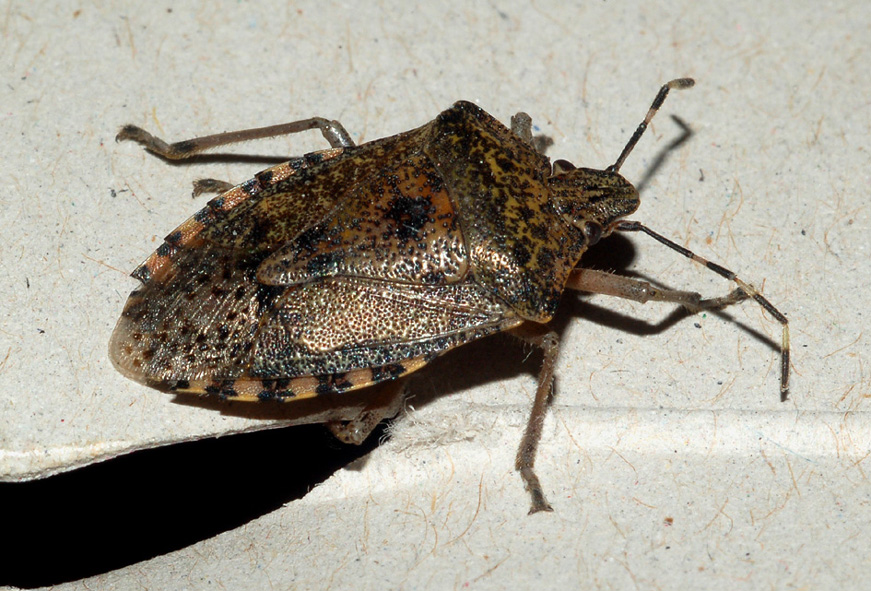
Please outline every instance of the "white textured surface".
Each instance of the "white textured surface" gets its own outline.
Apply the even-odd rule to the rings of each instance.
[[[859,587],[869,577],[869,487],[863,463],[871,450],[868,319],[871,74],[871,7],[854,2],[771,4],[739,2],[551,3],[294,3],[119,3],[6,3],[0,13],[0,139],[2,146],[0,302],[0,479],[42,476],[129,450],[259,427],[264,420],[187,404],[124,380],[108,363],[105,343],[134,281],[126,276],[172,229],[203,204],[188,199],[191,180],[207,176],[241,181],[266,165],[234,161],[171,167],[134,146],[111,141],[120,124],[137,123],[171,140],[317,115],[340,119],[359,143],[420,125],[461,97],[475,102],[504,122],[521,109],[555,142],[547,154],[599,169],[613,162],[662,82],[683,75],[698,79],[695,89],[674,93],[622,171],[631,180],[641,180],[660,151],[680,133],[668,114],[678,114],[696,132],[644,185],[638,220],[743,275],[790,316],[794,372],[791,399],[778,403],[776,342],[780,328],[754,305],[671,323],[669,307],[636,305],[603,298],[569,298],[556,323],[564,337],[554,411],[549,415],[537,466],[555,513],[526,517],[528,499],[512,466],[534,384],[529,363],[514,371],[504,361],[524,358],[507,339],[444,358],[418,381],[417,411],[395,426],[394,436],[356,470],[340,470],[308,495],[245,525],[157,558],[62,586],[66,588],[469,588],[676,588],[730,589]],[[732,286],[639,235],[630,269],[673,286],[721,295]],[[247,154],[298,154],[324,146],[313,133],[240,147]]]

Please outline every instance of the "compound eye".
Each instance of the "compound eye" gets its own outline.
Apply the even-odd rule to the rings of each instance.
[[[596,244],[602,237],[603,231],[602,226],[596,222],[586,222],[584,225],[582,230],[587,242],[588,246]]]
[[[571,171],[576,169],[575,165],[568,161],[563,159],[559,159],[554,161],[552,166],[553,170],[553,174],[559,174]]]

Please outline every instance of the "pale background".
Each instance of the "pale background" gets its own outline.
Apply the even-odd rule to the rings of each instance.
[[[460,98],[474,101],[503,122],[522,109],[554,143],[547,155],[600,169],[613,162],[663,81],[692,75],[698,86],[673,94],[622,171],[629,180],[645,180],[637,219],[754,282],[791,320],[794,371],[790,401],[780,404],[777,388],[779,326],[754,304],[696,317],[674,316],[672,308],[569,294],[556,323],[564,338],[558,365],[558,392],[546,424],[536,467],[555,512],[526,516],[529,501],[512,463],[534,389],[538,358],[501,336],[457,351],[419,375],[408,415],[393,426],[393,437],[353,465],[320,430],[301,427],[143,452],[39,481],[1,485],[2,505],[17,521],[6,531],[21,554],[45,556],[45,572],[21,571],[15,553],[0,569],[0,584],[60,584],[61,589],[189,588],[501,589],[510,587],[624,589],[860,588],[870,575],[871,491],[864,462],[871,450],[868,319],[871,101],[871,4],[860,2],[513,2],[319,2],[0,2],[0,206],[0,302],[0,478],[12,482],[46,476],[143,447],[261,427],[268,423],[237,408],[191,405],[128,381],[114,371],[105,354],[110,332],[135,281],[126,275],[205,200],[190,200],[190,181],[204,176],[244,181],[269,163],[258,157],[173,166],[112,138],[121,124],[136,123],[172,140],[318,115],[341,120],[358,143],[421,125]],[[596,263],[714,296],[733,286],[640,235],[601,248]],[[313,133],[234,148],[246,155],[289,156],[325,147],[320,135]],[[668,115],[679,115],[695,133],[646,178],[655,160],[681,132]],[[309,454],[333,458],[304,463]]]

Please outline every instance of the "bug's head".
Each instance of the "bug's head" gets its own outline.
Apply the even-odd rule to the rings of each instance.
[[[640,205],[639,193],[634,186],[616,171],[578,168],[563,160],[559,160],[554,163],[554,173],[548,181],[554,203],[565,220],[583,231],[589,246],[611,233],[612,224],[619,219],[634,213]]]
[[[671,81],[661,87],[642,122],[638,126],[614,164],[603,170],[578,168],[563,159],[554,162],[552,175],[548,180],[553,200],[564,219],[582,230],[588,246],[596,243],[601,238],[610,234],[617,226],[618,219],[636,212],[640,202],[638,190],[619,174],[619,170],[642,136],[671,89],[691,88],[695,82],[689,78],[679,78]]]

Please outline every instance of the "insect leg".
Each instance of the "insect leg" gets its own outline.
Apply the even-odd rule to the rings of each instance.
[[[532,119],[526,112],[518,112],[516,115],[512,116],[510,130],[522,141],[530,145],[540,154],[544,154],[549,147],[553,144],[553,139],[544,135],[532,135]]]
[[[197,179],[193,183],[193,196],[196,197],[205,193],[225,193],[236,186],[229,182],[211,178]]]
[[[620,231],[639,231],[644,233],[686,257],[691,259],[723,277],[736,283],[741,291],[754,300],[777,321],[782,325],[781,362],[781,400],[785,401],[788,395],[789,385],[789,338],[788,319],[751,285],[740,279],[734,272],[708,260],[677,244],[643,225],[639,222],[624,220],[615,223],[613,229]]]
[[[382,420],[386,418],[392,418],[400,412],[407,393],[408,379],[398,379],[374,386],[372,395],[368,398],[368,403],[360,412],[357,418],[351,420],[331,421],[325,424],[335,437],[344,443],[359,445],[363,443]]]
[[[525,432],[519,446],[515,462],[515,469],[519,471],[527,489],[532,497],[532,503],[529,513],[553,510],[546,499],[539,480],[534,470],[534,463],[549,399],[553,390],[554,370],[559,347],[559,338],[557,333],[540,324],[527,322],[510,331],[515,336],[542,349],[544,358],[538,377],[538,383],[533,405]]]
[[[351,147],[355,145],[349,134],[338,121],[332,121],[319,117],[314,117],[308,119],[266,127],[254,128],[199,137],[170,144],[135,125],[126,125],[120,129],[116,137],[116,141],[130,140],[138,142],[151,152],[171,160],[185,159],[200,153],[217,147],[235,143],[297,133],[317,128],[333,148]]]
[[[641,302],[652,300],[671,301],[683,304],[692,311],[721,307],[752,298],[767,312],[782,325],[780,394],[782,402],[787,399],[789,388],[789,365],[790,353],[788,319],[751,285],[743,281],[732,271],[705,259],[648,228],[639,222],[621,220],[613,224],[609,231],[643,232],[661,243],[737,284],[738,288],[727,296],[694,302],[692,292],[678,292],[671,290],[658,290],[643,282],[636,282],[631,286],[626,283],[626,279],[605,273],[582,270],[575,271],[569,281],[568,287],[579,290],[615,295]],[[606,279],[601,275],[606,275],[614,279]],[[654,292],[658,295],[648,295]]]
[[[517,114],[511,117],[511,131],[523,141],[531,145],[533,144],[532,125],[532,119],[526,112],[518,112]]]
[[[704,310],[722,308],[747,299],[749,295],[739,288],[725,296],[714,298],[702,298],[700,294],[696,292],[665,289],[658,288],[645,281],[621,276],[606,272],[590,269],[576,269],[570,276],[567,285],[569,289],[619,297],[642,303],[650,301],[658,301],[676,303],[683,306],[694,313]]]

